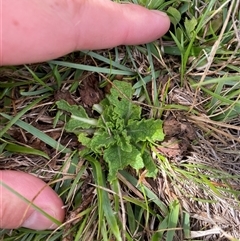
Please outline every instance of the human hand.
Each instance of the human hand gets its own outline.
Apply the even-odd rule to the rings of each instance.
[[[163,35],[168,31],[170,23],[169,18],[164,14],[159,11],[151,11],[137,5],[129,4],[120,4],[107,0],[17,0],[1,1],[2,12],[1,10],[0,47],[0,65],[13,65],[40,62],[50,60],[64,55],[77,50],[88,50],[108,48],[120,45],[134,45],[146,43],[155,40]]]
[[[20,227],[24,227],[33,229],[37,230],[52,229],[56,228],[58,225],[42,214],[31,205],[31,202],[40,209],[45,212],[53,218],[61,222],[63,221],[65,212],[63,208],[63,202],[53,190],[45,183],[41,180],[37,178],[32,175],[21,172],[5,170],[0,170],[0,229],[14,229]],[[15,193],[8,189],[8,186],[23,197],[28,200],[24,200]]]
[[[119,45],[132,45],[150,42],[160,37],[166,33],[169,28],[170,22],[168,17],[158,11],[150,11],[142,7],[131,4],[118,4],[108,0],[11,0],[1,1],[2,13],[2,25],[0,31],[0,65],[13,65],[29,63],[34,63],[53,59],[77,50],[90,49],[100,49],[113,47]],[[51,229],[57,227],[44,217],[38,219],[34,219],[32,224],[27,220],[34,211],[32,207],[26,212],[27,204],[4,188],[0,182],[0,228],[17,228],[23,225],[26,227],[34,229]],[[39,190],[35,189],[36,186],[45,186],[41,181],[26,174],[19,172],[0,171],[0,180],[9,185],[15,190],[31,201]],[[52,189],[46,187],[33,202],[38,206],[51,215],[50,210],[54,210],[55,216],[59,221],[63,221],[64,213],[61,200],[56,195]]]

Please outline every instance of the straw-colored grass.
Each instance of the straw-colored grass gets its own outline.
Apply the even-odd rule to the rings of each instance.
[[[177,1],[151,1],[135,0],[132,2],[167,11],[171,17],[172,25],[170,33],[159,41],[141,46],[123,46],[108,50],[92,52],[76,52],[58,60],[35,65],[0,68],[0,161],[1,169],[16,169],[35,174],[47,182],[53,182],[52,186],[64,201],[67,215],[64,223],[56,231],[34,231],[22,228],[18,230],[0,230],[1,240],[61,240],[65,241],[80,240],[84,241],[97,240],[147,240],[151,241],[166,240],[240,240],[239,176],[240,172],[240,74],[239,0]],[[130,166],[120,171],[112,182],[107,181],[108,167],[102,155],[94,153],[79,156],[79,151],[85,150],[75,134],[66,132],[65,127],[70,115],[59,110],[55,102],[63,98],[71,105],[75,104],[83,106],[91,117],[99,117],[98,113],[92,111],[92,102],[99,103],[108,93],[112,83],[115,79],[132,83],[134,95],[131,101],[142,108],[142,119],[162,119],[165,138],[163,142],[149,143],[141,147],[143,151],[148,149],[158,170],[156,178],[149,178],[144,168],[137,171]]]

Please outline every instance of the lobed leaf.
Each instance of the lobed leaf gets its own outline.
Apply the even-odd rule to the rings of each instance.
[[[108,179],[111,183],[116,177],[116,175],[119,170],[123,170],[125,168],[130,165],[131,166],[137,170],[138,170],[144,167],[143,158],[142,160],[141,153],[136,147],[132,146],[132,150],[131,153],[122,150],[119,146],[115,145],[113,146],[112,146],[106,150],[105,151],[103,156],[109,167],[109,172]]]
[[[192,19],[186,19],[188,18],[185,19],[184,24],[186,31],[187,34],[190,39],[193,37],[193,33],[196,27],[198,22],[196,18],[194,17],[190,18]]]
[[[97,121],[95,119],[89,118],[85,110],[82,106],[72,105],[70,105],[67,101],[63,100],[61,100],[56,102],[58,108],[64,111],[71,113],[71,118],[67,123],[65,129],[69,132],[75,132],[80,129],[88,129],[96,125],[97,123]]]
[[[133,104],[131,100],[133,94],[133,90],[131,85],[129,83],[121,81],[114,81],[114,86],[117,88],[112,88],[111,90],[111,94],[107,96],[107,100],[108,98],[110,105],[111,103],[114,107],[114,111],[118,116],[126,121],[130,119],[140,119],[141,109],[139,106]]]
[[[157,141],[161,141],[165,138],[164,137],[162,126],[162,121],[160,120],[147,119],[143,119],[140,121],[131,121],[127,128],[128,132],[131,137],[136,143],[140,141],[145,142],[143,141],[148,141],[152,142]]]
[[[81,156],[88,155],[92,152],[99,155],[103,155],[104,160],[108,163],[109,171],[108,181],[112,182],[115,178],[118,171],[130,166],[137,170],[142,169],[144,166],[148,172],[147,176],[155,177],[157,169],[148,150],[146,148],[149,142],[162,141],[164,137],[161,120],[147,119],[141,119],[141,107],[135,104],[131,101],[133,93],[133,89],[130,83],[119,81],[114,81],[109,95],[100,103],[101,107],[101,114],[98,120],[90,119],[83,108],[84,107],[73,105],[69,105],[66,101],[62,100],[57,102],[58,108],[71,113],[71,117],[66,126],[66,130],[76,133],[78,132],[78,140],[86,147],[80,154]],[[95,126],[91,137],[88,136],[87,129]],[[92,125],[91,121],[95,122]]]

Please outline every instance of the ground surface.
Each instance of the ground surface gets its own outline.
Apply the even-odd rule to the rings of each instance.
[[[146,46],[125,47],[95,52],[77,52],[60,59],[60,62],[44,63],[36,65],[0,68],[0,168],[20,170],[34,174],[48,182],[57,180],[53,187],[57,191],[64,201],[67,213],[63,227],[55,231],[34,232],[24,229],[12,231],[6,230],[0,231],[3,240],[153,240],[240,240],[240,208],[239,204],[240,184],[240,106],[239,102],[240,92],[240,70],[239,33],[236,29],[234,10],[228,28],[221,36],[224,21],[217,19],[223,24],[213,33],[211,28],[214,20],[220,15],[212,17],[205,26],[205,32],[199,30],[196,41],[191,50],[199,52],[187,56],[186,66],[183,66],[184,59],[180,52],[174,52],[177,45],[169,34],[162,40]],[[115,183],[105,181],[108,171],[108,166],[100,154],[85,158],[79,156],[78,151],[85,149],[75,134],[66,132],[65,127],[69,115],[57,109],[56,101],[64,99],[71,105],[83,106],[90,118],[96,118],[100,115],[92,110],[93,105],[104,99],[112,87],[111,83],[115,79],[132,83],[135,93],[131,101],[142,108],[142,119],[162,119],[165,136],[163,142],[158,142],[150,149],[152,158],[159,170],[155,178],[148,178],[144,169],[138,173],[132,168],[128,167],[118,173]],[[207,6],[200,4],[198,15],[199,21]],[[222,9],[222,3],[215,2],[214,11]],[[81,65],[99,68],[88,72]],[[68,66],[66,62],[80,65]],[[173,33],[177,36],[177,31],[172,28]],[[229,11],[231,2],[226,6]],[[186,39],[185,49],[189,46]],[[221,17],[227,19],[226,13]],[[161,53],[162,45],[165,53]],[[218,45],[213,45],[219,40]]]

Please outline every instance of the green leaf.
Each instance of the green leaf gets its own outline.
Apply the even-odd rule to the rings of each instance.
[[[116,113],[119,117],[124,119],[126,121],[129,119],[139,119],[140,117],[141,112],[141,108],[135,104],[135,106],[132,102],[131,99],[134,92],[132,87],[129,83],[121,81],[114,81],[114,86],[111,90],[111,94],[107,96],[107,98],[112,105],[114,105],[114,113]]]
[[[106,132],[96,132],[91,140],[90,144],[90,148],[96,152],[97,153],[101,153],[101,149],[103,148],[106,149],[108,148],[115,143],[113,136],[111,136]]]
[[[57,101],[56,103],[59,109],[66,111],[70,113],[71,113],[71,118],[66,125],[65,129],[69,132],[76,132],[82,129],[88,129],[96,125],[97,124],[97,120],[88,117],[88,116],[85,110],[82,106],[72,105],[70,105],[67,101],[63,100],[59,100],[61,101]]]
[[[189,38],[192,38],[193,37],[193,33],[196,28],[198,21],[197,22],[196,18],[192,17],[192,19],[190,19],[190,20],[186,18],[184,22],[184,27],[185,25],[186,32]]]
[[[93,154],[103,156],[104,160],[108,163],[109,171],[108,180],[112,182],[116,177],[117,172],[129,166],[137,170],[141,169],[145,167],[148,172],[147,176],[156,177],[157,169],[149,151],[145,147],[149,147],[149,143],[153,143],[156,141],[162,141],[164,137],[161,120],[147,119],[141,119],[141,107],[132,102],[132,97],[134,92],[130,83],[115,80],[114,82],[109,95],[100,103],[101,107],[100,116],[98,120],[88,118],[88,117],[84,109],[80,106],[70,105],[65,101],[61,101],[57,102],[58,108],[71,113],[71,117],[66,126],[66,130],[76,133],[76,130],[79,130],[78,140],[86,147],[79,152],[82,157]],[[95,128],[90,133],[87,129],[93,127]],[[94,121],[94,126],[89,122]]]
[[[167,13],[171,16],[169,16],[171,21],[175,27],[180,21],[181,19],[181,14],[177,9],[170,6],[167,10]]]
[[[109,169],[109,174],[108,179],[110,182],[114,180],[118,171],[118,170],[122,170],[128,166],[129,165],[130,165],[137,170],[138,170],[144,167],[143,159],[142,159],[140,151],[136,148],[137,147],[132,146],[132,152],[130,153],[122,150],[119,146],[115,145],[107,149],[104,153],[104,158],[107,163],[108,163]]]
[[[183,218],[182,223],[184,235],[185,240],[186,239],[190,239],[191,235],[190,226],[190,214],[186,212],[183,212]]]
[[[120,171],[120,174],[124,176],[124,178],[134,186],[140,191],[142,192],[142,188],[144,188],[144,192],[148,198],[160,208],[162,214],[165,216],[169,213],[168,209],[164,202],[160,200],[158,196],[153,192],[145,186],[143,185],[138,185],[139,180],[138,180],[129,173],[123,170],[124,171]]]
[[[210,21],[210,27],[207,32],[206,35],[207,36],[212,35],[210,34],[216,35],[216,34],[223,25],[223,18],[222,14],[217,14],[217,16],[213,19]]]
[[[145,149],[142,155],[143,160],[144,164],[144,166],[148,172],[147,172],[146,176],[149,177],[156,177],[158,170],[154,162],[152,157],[148,151],[146,150]]]
[[[160,120],[147,119],[143,119],[140,121],[131,121],[131,123],[127,127],[129,135],[131,135],[132,140],[137,143],[137,142],[142,141],[148,141],[152,142],[157,141],[161,141],[165,138],[164,137],[162,126],[162,121]]]
[[[164,1],[162,0],[153,0],[155,1],[149,0],[139,0],[139,4],[149,9],[157,9],[162,5]]]
[[[91,138],[87,137],[87,134],[85,133],[80,133],[78,136],[78,141],[84,145],[85,146],[90,146],[91,142]]]
[[[127,131],[125,130],[123,130],[120,135],[115,135],[116,139],[116,142],[119,147],[121,147],[122,150],[126,152],[132,152],[132,146],[130,142],[131,140],[130,136],[127,135]]]

